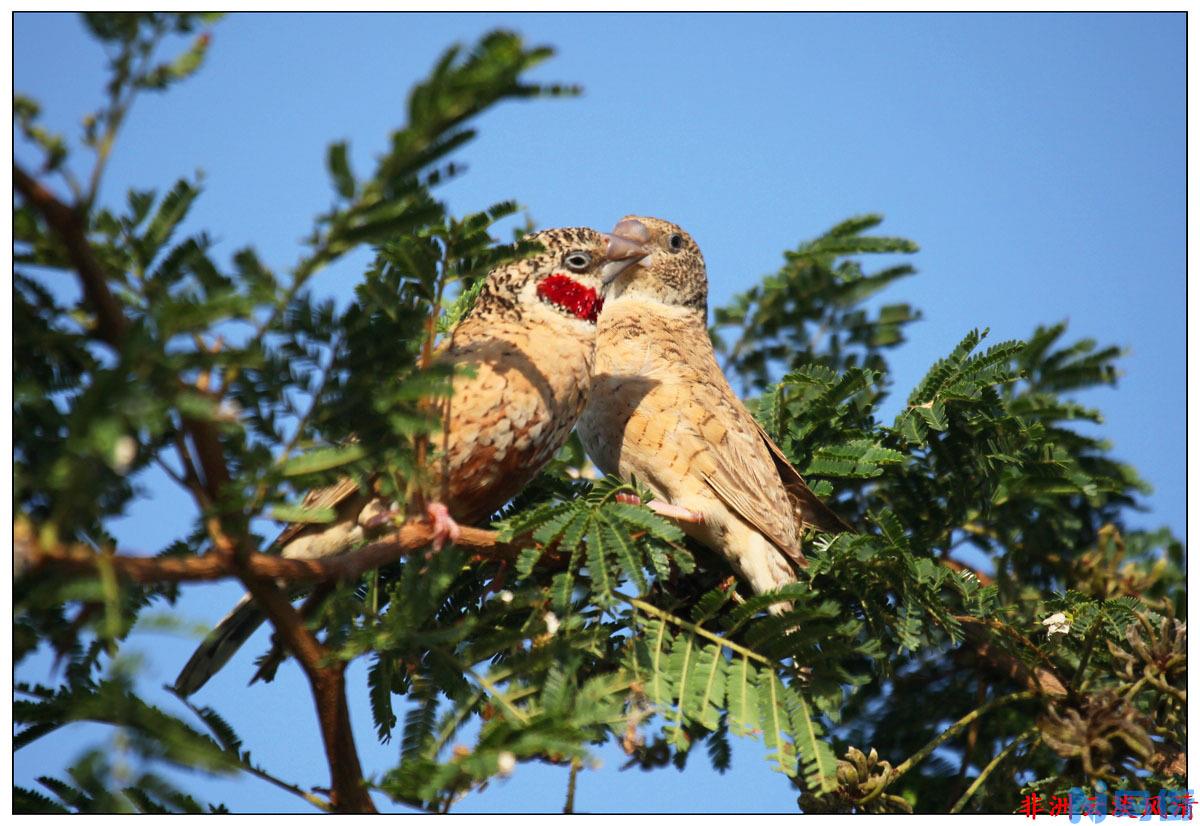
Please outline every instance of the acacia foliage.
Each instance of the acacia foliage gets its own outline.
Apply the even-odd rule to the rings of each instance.
[[[713,316],[724,366],[770,434],[857,532],[809,536],[801,581],[776,593],[752,597],[720,561],[661,518],[616,499],[637,486],[588,478],[575,441],[494,522],[501,540],[523,548],[511,562],[480,560],[458,548],[407,557],[332,591],[312,620],[340,660],[368,659],[367,697],[351,699],[382,740],[400,739],[396,765],[368,767],[374,789],[398,804],[445,811],[461,796],[529,759],[582,767],[597,744],[612,739],[641,767],[686,766],[699,746],[719,771],[731,764],[730,735],[762,738],[771,768],[796,785],[804,811],[1011,811],[1016,787],[1054,793],[1099,780],[1128,789],[1178,785],[1185,728],[1186,635],[1181,544],[1167,532],[1130,531],[1122,519],[1147,487],[1087,426],[1101,415],[1071,399],[1074,391],[1116,382],[1117,349],[1066,338],[1065,324],[1037,327],[1027,340],[992,343],[973,329],[912,388],[899,414],[884,421],[878,410],[894,391],[887,358],[920,313],[905,303],[876,305],[876,294],[912,275],[913,242],[871,234],[880,217],[855,216],[786,254],[783,266]],[[39,126],[35,101],[14,102],[23,135],[45,151],[41,176],[62,175],[86,223],[85,234],[125,320],[118,347],[100,343],[94,306],[50,290],[47,273],[75,267],[69,250],[27,198],[14,202],[14,508],[19,527],[48,545],[70,541],[111,548],[106,524],[140,494],[131,480],[153,464],[188,482],[177,451],[191,421],[215,427],[229,478],[164,555],[190,556],[208,551],[205,519],[250,537],[263,515],[322,522],[333,514],[297,507],[305,490],[350,473],[403,500],[422,484],[424,441],[438,426],[426,401],[446,392],[448,375],[425,367],[423,353],[469,306],[473,284],[494,265],[529,252],[517,233],[505,244],[496,225],[519,210],[510,200],[455,218],[436,195],[462,168],[453,158],[474,137],[473,118],[507,99],[572,94],[573,88],[529,83],[524,74],[551,54],[498,31],[468,49],[451,48],[409,95],[405,122],[368,177],[351,170],[345,143],[331,144],[327,158],[334,204],[318,217],[296,264],[277,274],[249,248],[217,262],[206,233],[180,234],[201,184],[183,179],[161,191],[130,191],[122,208],[97,204],[95,183],[74,180],[66,141]],[[13,792],[20,811],[198,811],[223,807],[195,801],[154,770],[160,761],[213,773],[249,772],[324,806],[321,796],[274,777],[214,709],[137,693],[123,646],[145,608],[173,603],[177,585],[131,585],[100,566],[95,577],[67,576],[46,565],[25,573],[15,590],[14,661],[49,645],[66,665],[50,684],[17,684],[15,749],[79,720],[112,724],[143,769],[130,775],[99,749],[88,750],[62,775]],[[134,93],[163,90],[200,68],[209,35],[162,64],[155,55],[164,37],[212,22],[192,15],[87,15],[89,26],[113,56],[109,96],[83,135],[100,171]],[[362,245],[376,253],[343,311],[308,287],[315,272]]]

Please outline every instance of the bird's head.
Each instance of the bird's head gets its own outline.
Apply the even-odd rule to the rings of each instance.
[[[692,237],[678,225],[657,218],[638,216],[625,216],[613,229],[613,236],[651,248],[650,254],[616,278],[610,288],[610,294],[613,299],[626,295],[703,312],[707,311],[707,278],[705,262],[698,246]]]
[[[543,249],[530,257],[496,269],[489,274],[476,304],[482,314],[497,314],[514,318],[550,321],[565,319],[594,325],[604,302],[604,289],[624,271],[651,252],[649,245],[625,237],[603,233],[584,227],[566,227],[546,230],[530,234],[525,240],[539,244]]]

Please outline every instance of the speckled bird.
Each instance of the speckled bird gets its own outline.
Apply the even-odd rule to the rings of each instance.
[[[603,306],[605,286],[651,250],[641,242],[582,228],[559,228],[530,235],[544,250],[528,258],[502,266],[489,273],[469,313],[446,338],[435,360],[470,368],[469,374],[456,374],[442,412],[446,426],[434,440],[441,454],[437,491],[426,507],[434,532],[433,549],[458,538],[458,523],[476,524],[493,514],[529,482],[565,442],[586,403],[593,361],[597,318]],[[309,493],[302,505],[307,508],[335,508],[340,518],[326,525],[289,525],[271,546],[286,558],[320,558],[342,553],[366,539],[373,528],[389,524],[397,512],[389,502],[364,492],[350,479]],[[176,680],[175,690],[186,696],[196,691],[224,665],[265,619],[247,595],[223,618],[191,657]]]
[[[791,563],[804,566],[800,539],[805,525],[831,532],[849,530],[847,525],[811,492],[801,476],[733,392],[718,365],[707,330],[707,273],[702,253],[692,237],[676,225],[660,219],[630,216],[618,223],[613,234],[652,247],[653,252],[614,280],[597,326],[597,350],[590,401],[579,422],[579,432],[589,456],[602,471],[628,479],[635,477],[656,495],[649,507],[680,522],[684,532],[723,556],[757,594],[796,581]]]

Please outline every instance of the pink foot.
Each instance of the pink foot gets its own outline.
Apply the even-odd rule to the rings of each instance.
[[[704,519],[703,514],[675,505],[654,500],[646,504],[648,508],[661,516],[683,522],[703,525]]]
[[[680,506],[667,503],[657,500],[653,500],[645,504],[647,508],[661,516],[683,522],[703,525],[704,519],[703,515]],[[642,505],[642,500],[635,494],[619,493],[613,498],[620,503],[635,505]]]
[[[452,543],[457,542],[461,534],[460,526],[454,521],[445,505],[439,502],[432,502],[427,505],[426,510],[433,527],[432,549],[440,552],[447,539]]]

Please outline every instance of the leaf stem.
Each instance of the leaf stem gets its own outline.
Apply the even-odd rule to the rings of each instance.
[[[564,814],[574,814],[575,797],[577,778],[581,764],[580,759],[576,758],[571,761],[566,799],[563,811]]]
[[[461,672],[469,676],[474,680],[491,696],[514,718],[523,725],[529,725],[529,718],[511,703],[503,693],[485,676],[475,671],[472,667],[461,662],[448,652],[438,647],[437,652]]]
[[[920,750],[893,769],[886,783],[882,783],[869,795],[858,803],[863,804],[868,803],[880,795],[885,789],[926,758],[935,750],[960,732],[978,718],[991,711],[1006,705],[1036,697],[1037,693],[1030,689],[1000,697],[970,712],[933,739]]]
[[[295,785],[274,776],[265,770],[252,765],[233,750],[227,748],[226,753],[233,758],[239,768],[248,773],[302,798],[313,805],[326,812],[335,811],[330,803],[310,793]],[[174,694],[207,727],[216,734],[216,730],[210,721],[201,713],[199,708],[184,696],[175,692],[168,685],[167,690]]]
[[[773,667],[779,665],[772,660],[750,649],[733,642],[717,634],[676,616],[640,599],[634,598],[618,592],[614,592],[614,596],[639,610],[703,637],[757,662]]]
[[[1009,756],[1013,753],[1020,744],[1038,732],[1037,726],[1032,726],[1023,732],[990,761],[950,810],[949,814],[959,814],[970,799],[978,790],[997,767]]]
[[[1079,690],[1088,665],[1093,647],[1103,621],[1101,617],[1097,616],[1090,628],[1085,641],[1084,650],[1070,684],[1069,689],[1073,694]]]

